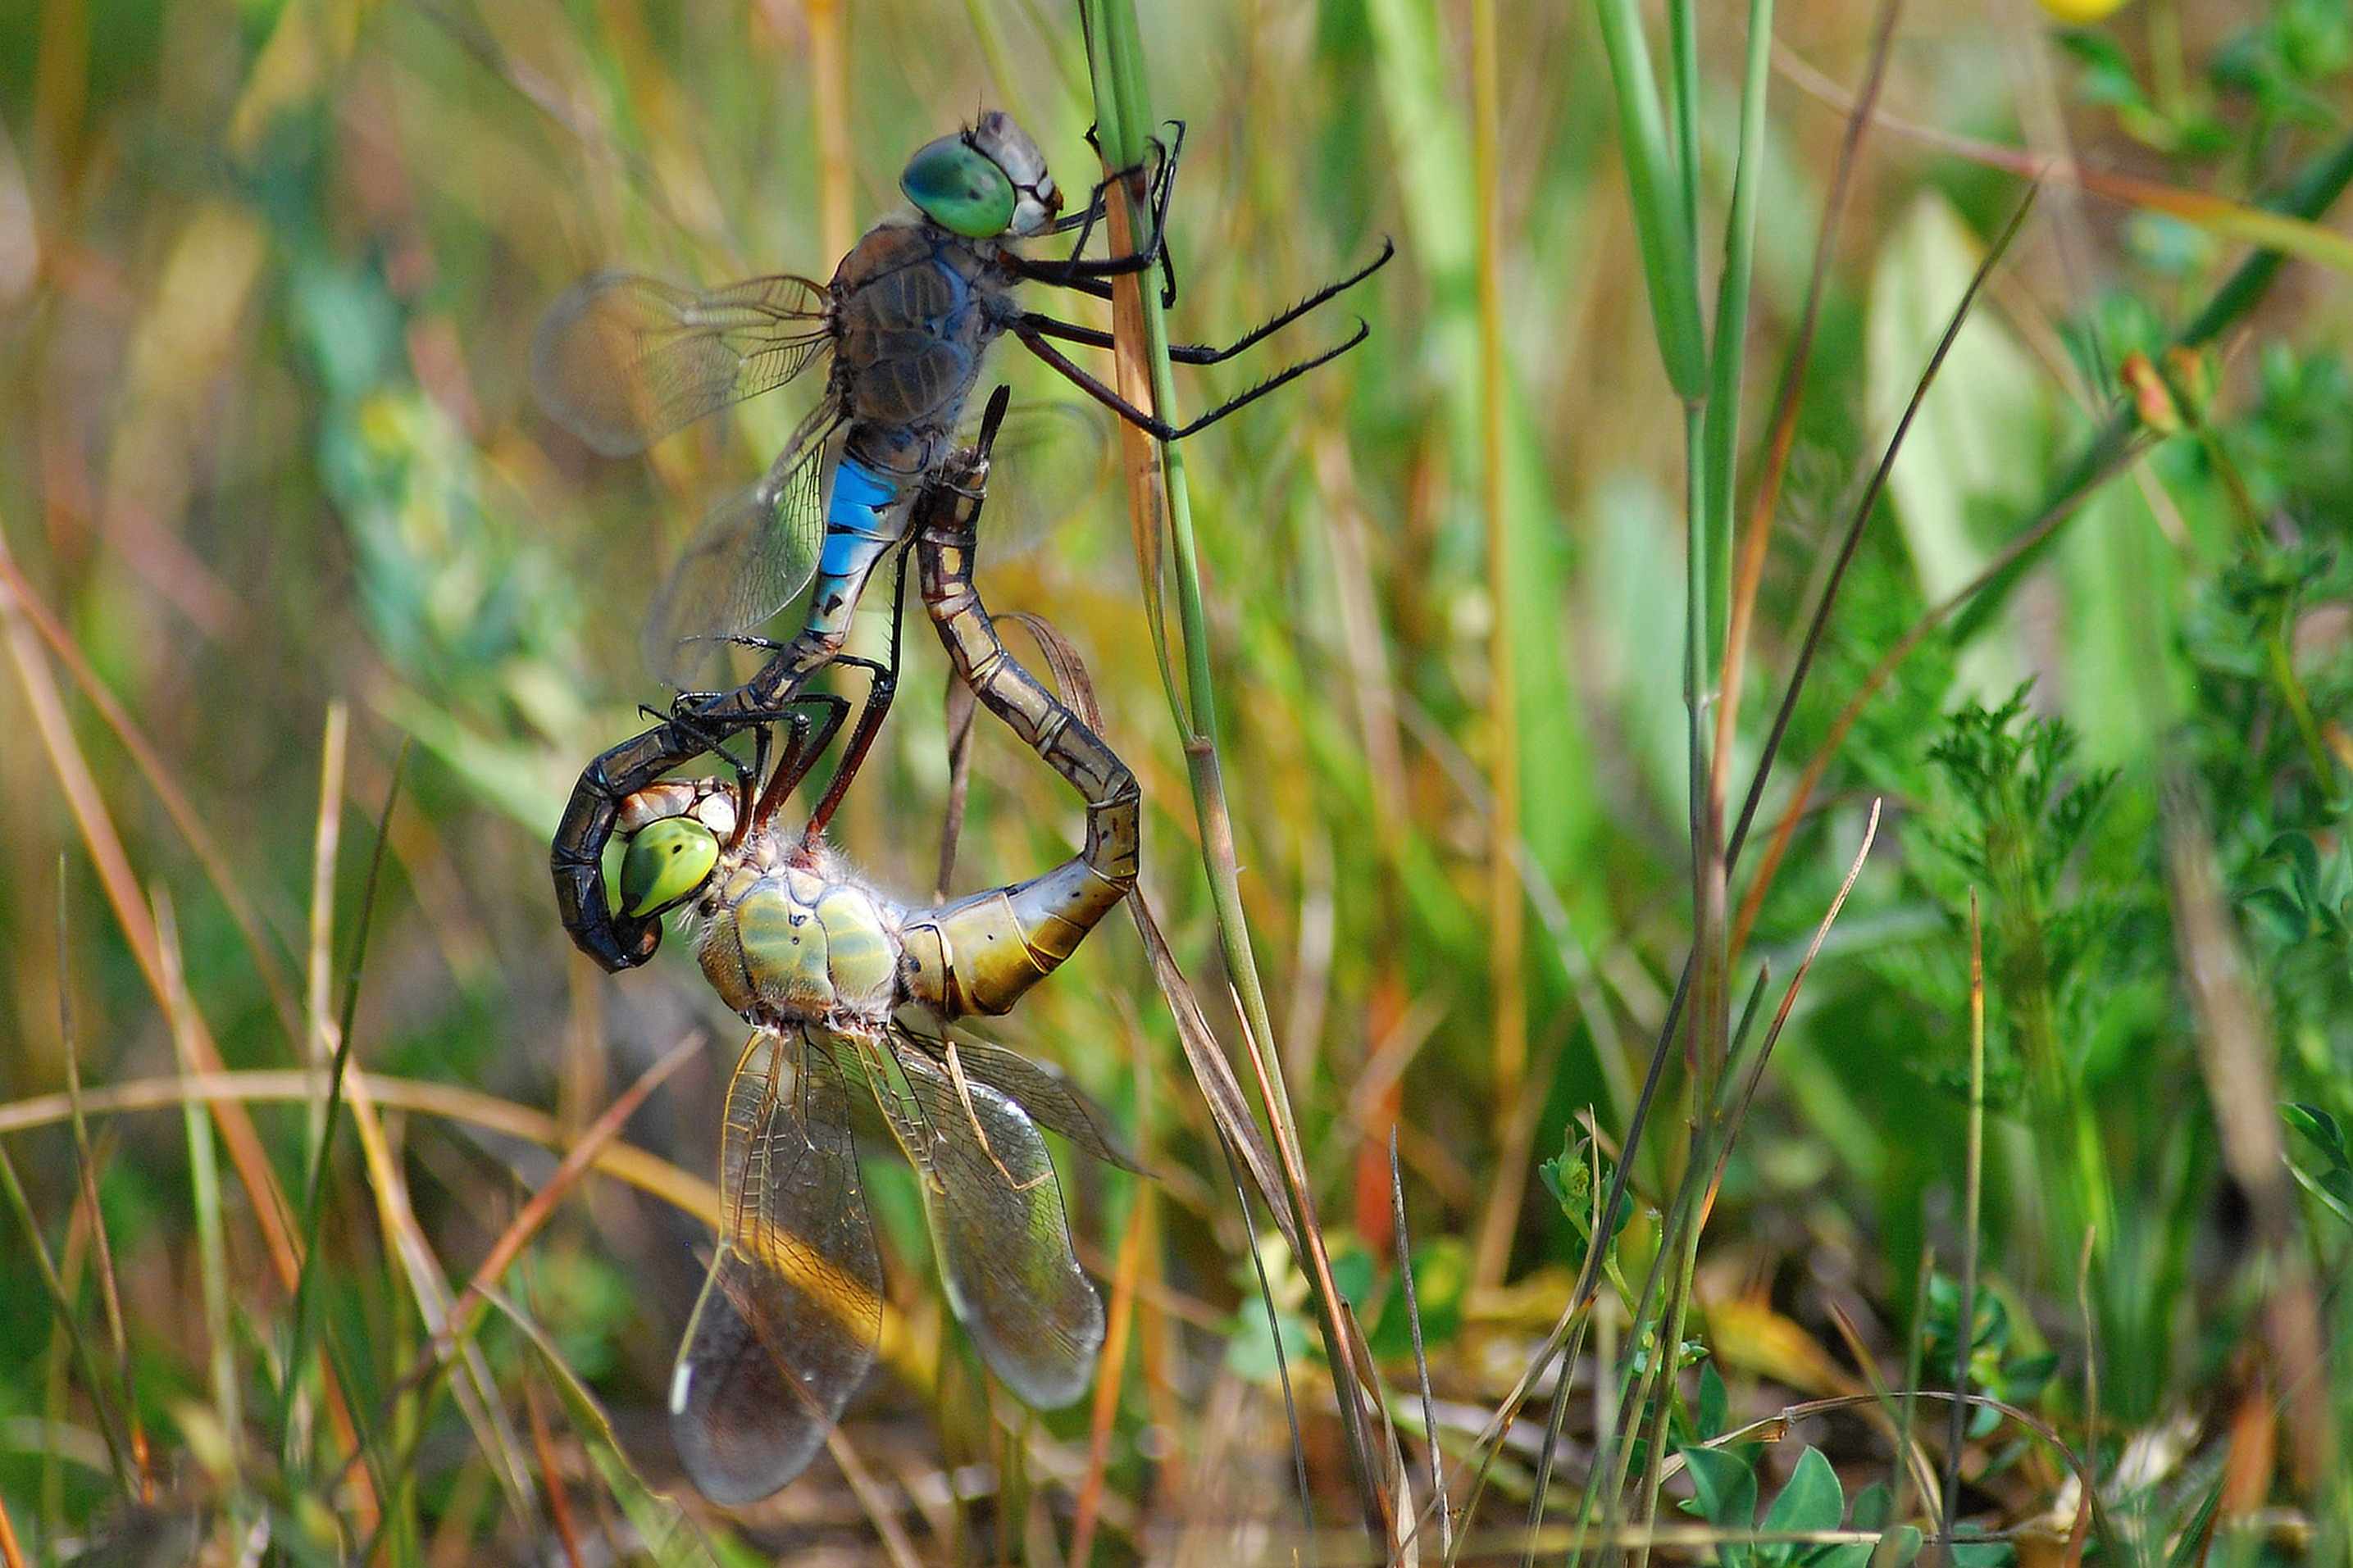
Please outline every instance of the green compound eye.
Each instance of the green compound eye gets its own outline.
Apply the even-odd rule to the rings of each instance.
[[[1014,218],[1018,196],[1011,180],[998,165],[958,136],[947,136],[926,144],[910,159],[900,180],[902,192],[929,217],[956,234],[970,238],[990,238],[1005,233]]]
[[[670,817],[650,824],[632,838],[625,852],[620,873],[620,896],[625,914],[633,919],[648,917],[681,901],[699,889],[718,858],[719,842],[713,832],[691,817]]]

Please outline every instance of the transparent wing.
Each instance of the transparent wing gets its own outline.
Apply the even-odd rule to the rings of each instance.
[[[1088,1387],[1105,1331],[1102,1303],[1074,1258],[1059,1187],[1044,1142],[1030,1117],[1000,1089],[966,1075],[963,1092],[911,1037],[894,1040],[890,1053],[897,1072],[869,1071],[887,1121],[919,1173],[925,1213],[952,1305],[990,1367],[1025,1402],[1043,1409],[1070,1404]]]
[[[670,1389],[670,1419],[678,1453],[697,1488],[716,1503],[743,1503],[769,1496],[801,1473],[873,1363],[880,1325],[882,1275],[860,1184],[844,1078],[830,1054],[804,1038],[761,1031],[749,1041],[730,1082],[722,1152],[722,1226],[717,1252],[680,1352]]]
[[[1034,1060],[1009,1048],[958,1032],[954,1035],[961,1069],[969,1080],[988,1084],[1021,1107],[1037,1124],[1064,1137],[1091,1156],[1138,1173],[1145,1171],[1108,1112],[1056,1066]],[[943,1068],[946,1038],[909,1033]]]
[[[587,278],[557,299],[542,320],[533,345],[533,384],[543,408],[591,447],[611,457],[635,452],[690,422],[792,380],[830,342],[829,291],[807,278],[774,274],[698,293],[637,274],[606,271]]]
[[[706,516],[655,596],[641,640],[647,666],[656,678],[681,691],[707,689],[704,677],[718,666],[730,639],[749,635],[785,607],[814,576],[823,549],[827,440],[839,416],[828,405],[812,412],[759,483],[720,502]]]
[[[988,502],[987,554],[992,559],[1014,558],[1037,547],[1091,501],[1110,490],[1115,446],[1109,418],[1090,405],[1066,402],[1017,404],[1008,412],[992,454],[992,471],[1010,474],[1016,482],[993,488]],[[977,417],[957,432],[960,445],[972,445],[977,430]]]

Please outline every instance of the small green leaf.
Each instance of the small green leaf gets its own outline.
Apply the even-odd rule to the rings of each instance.
[[[1846,1511],[1842,1488],[1832,1467],[1818,1449],[1809,1447],[1803,1451],[1790,1479],[1767,1512],[1763,1526],[1767,1531],[1833,1531],[1841,1527]]]
[[[1918,1556],[1926,1541],[1923,1533],[1916,1526],[1904,1525],[1888,1531],[1883,1541],[1877,1568],[1907,1568]]]
[[[1746,1533],[1752,1529],[1758,1490],[1751,1455],[1716,1448],[1687,1447],[1681,1450],[1692,1479],[1699,1512],[1709,1523],[1720,1529]],[[1725,1568],[1746,1568],[1754,1556],[1754,1548],[1745,1542],[1726,1542],[1719,1544],[1719,1559]]]
[[[1682,1451],[1693,1482],[1699,1516],[1722,1528],[1747,1529],[1752,1524],[1757,1489],[1753,1468],[1747,1457],[1734,1450],[1688,1447]]]
[[[2009,1542],[1955,1542],[1950,1549],[1950,1560],[1955,1568],[2000,1568],[2014,1558],[2014,1549]]]
[[[1728,1400],[1725,1386],[1712,1361],[1703,1367],[1699,1380],[1696,1421],[1698,1435],[1704,1439],[1713,1439],[1725,1430]]]
[[[2333,1115],[2318,1106],[2303,1102],[2291,1102],[2282,1107],[2283,1117],[2292,1128],[2302,1133],[2327,1155],[2332,1165],[2342,1169],[2348,1164],[2348,1154],[2341,1128]]]
[[[1893,1511],[1893,1498],[1887,1483],[1881,1481],[1872,1483],[1857,1493],[1852,1502],[1850,1520],[1851,1527],[1858,1531],[1883,1531]]]

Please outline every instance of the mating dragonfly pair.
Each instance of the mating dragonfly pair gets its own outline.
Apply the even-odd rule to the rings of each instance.
[[[715,1501],[750,1501],[781,1488],[805,1467],[873,1362],[882,1289],[849,1125],[853,1083],[865,1091],[915,1170],[950,1300],[994,1373],[1033,1405],[1067,1404],[1085,1388],[1104,1330],[1100,1300],[1076,1263],[1040,1125],[1124,1164],[1102,1115],[1050,1068],[946,1032],[958,1018],[1007,1012],[1125,897],[1136,879],[1138,790],[1117,754],[1004,648],[971,582],[972,552],[1007,393],[999,387],[969,445],[956,432],[987,347],[1007,333],[1111,412],[1165,441],[1190,435],[1356,345],[1366,327],[1177,427],[1134,405],[1055,346],[1111,347],[1110,335],[1022,308],[1013,296],[1024,281],[1107,298],[1113,278],[1158,269],[1164,303],[1177,292],[1164,227],[1184,137],[1178,123],[1155,170],[1112,176],[1069,218],[1038,146],[1004,114],[918,151],[900,180],[913,206],[869,230],[826,284],[779,275],[697,293],[627,273],[592,276],[552,307],[533,349],[533,384],[549,412],[595,449],[617,456],[827,362],[825,392],[757,486],[710,514],[654,603],[646,642],[656,672],[681,691],[660,723],[596,758],[573,791],[550,857],[564,924],[584,952],[615,972],[650,958],[669,912],[691,914],[705,978],[754,1030],[731,1079],[722,1143],[720,1243],[678,1360],[670,1397],[673,1435],[691,1478]],[[850,875],[822,837],[886,715],[898,674],[898,630],[910,559],[955,672],[976,699],[1077,789],[1088,812],[1084,847],[1046,875],[935,906],[902,907]],[[836,663],[866,669],[873,682],[824,793],[798,831],[779,829],[777,816],[848,721],[847,699],[808,689],[812,676]],[[1116,179],[1136,179],[1151,217],[1145,244],[1107,258],[1083,255]],[[844,653],[852,612],[874,571],[897,552],[888,660]],[[1172,347],[1181,363],[1229,359],[1361,280],[1390,258],[1387,245],[1373,261],[1227,345]],[[757,673],[732,690],[690,690],[705,653],[732,643],[768,653]],[[755,634],[807,586],[804,624],[781,645]],[[725,758],[733,776],[662,783],[663,775],[708,754]],[[617,830],[625,838],[617,910],[604,887],[602,856]],[[1077,231],[1060,259],[1025,258],[1015,242]],[[747,765],[724,748],[748,731],[754,749]]]

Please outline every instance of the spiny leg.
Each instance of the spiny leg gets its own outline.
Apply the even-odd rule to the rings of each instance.
[[[1225,345],[1170,344],[1166,352],[1173,361],[1196,365],[1216,364],[1240,353],[1371,276],[1395,256],[1394,243],[1385,237],[1379,256],[1352,273],[1320,289]],[[1113,333],[1062,321],[1039,312],[1023,312],[1015,328],[1087,346],[1106,349],[1115,346]]]
[[[1179,427],[1141,409],[1053,346],[1039,331],[1018,323],[1013,331],[1026,348],[1078,388],[1129,423],[1165,442],[1177,441],[1218,422],[1303,374],[1328,363],[1360,344],[1370,332],[1367,324],[1359,317],[1355,331],[1348,338],[1318,354],[1288,366]]]

